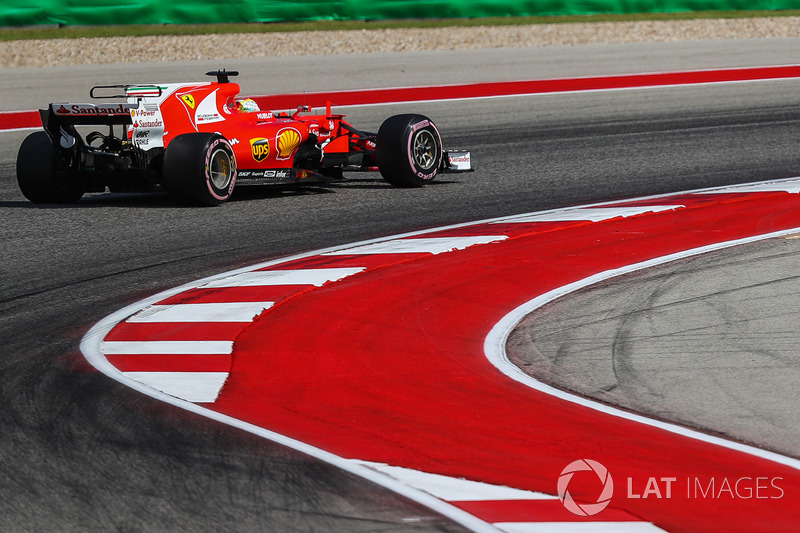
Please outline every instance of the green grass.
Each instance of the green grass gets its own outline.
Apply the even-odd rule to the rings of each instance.
[[[326,21],[184,25],[132,25],[40,27],[12,28],[0,28],[0,41],[35,39],[113,37],[124,36],[185,35],[244,33],[285,32],[406,28],[492,26],[565,23],[581,23],[653,20],[678,20],[720,18],[750,18],[776,16],[800,16],[800,10],[779,11],[692,12],[670,13],[651,13],[618,15],[610,14],[564,16],[501,17],[466,19],[429,19],[361,21]]]

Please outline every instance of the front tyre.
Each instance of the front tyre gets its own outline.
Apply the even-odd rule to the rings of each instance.
[[[45,131],[37,131],[25,138],[19,149],[16,164],[17,182],[22,193],[30,202],[45,204],[73,203],[79,200],[84,194],[84,190],[81,184],[76,180],[71,181],[66,177],[58,175],[56,171],[56,153],[50,138]]]
[[[443,155],[440,135],[433,122],[425,116],[414,114],[395,115],[384,121],[378,132],[376,142],[376,154],[379,171],[386,181],[397,187],[419,187],[434,179],[441,168]]]
[[[216,206],[228,200],[233,192],[237,175],[235,157],[230,143],[221,135],[214,133],[191,133],[178,136],[170,142],[164,153],[162,172],[165,187],[172,196],[182,203],[203,206]]]

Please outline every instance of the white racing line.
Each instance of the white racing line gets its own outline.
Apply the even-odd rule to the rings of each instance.
[[[576,282],[558,288],[537,297],[512,311],[492,328],[484,343],[484,352],[491,363],[506,376],[529,387],[558,398],[600,412],[668,431],[672,433],[748,454],[800,470],[800,460],[707,434],[674,424],[653,419],[604,404],[576,395],[546,384],[525,373],[509,360],[506,350],[508,337],[520,322],[531,313],[547,304],[576,291],[613,278],[663,264],[715,251],[778,237],[800,233],[800,227],[757,236],[719,243],[677,253],[599,273]]]
[[[202,286],[224,287],[233,276],[240,279],[253,278],[255,284],[260,277],[285,274],[285,283],[297,283],[290,272],[277,271],[259,272],[253,271],[313,256],[338,254],[344,250],[350,251],[355,247],[363,247],[379,253],[384,246],[396,250],[395,242],[401,239],[446,230],[476,225],[472,222],[384,237],[314,251],[269,261],[222,273],[166,290],[116,311],[93,326],[82,339],[80,346],[81,352],[90,364],[105,375],[129,387],[153,398],[266,439],[308,455],[375,483],[422,505],[477,533],[498,533],[502,530],[449,503],[443,497],[465,490],[473,495],[505,492],[504,488],[477,482],[470,482],[439,476],[342,457],[301,441],[220,413],[188,400],[165,393],[136,379],[133,373],[123,373],[107,360],[104,353],[116,350],[117,345],[104,340],[114,327],[136,315],[135,321],[148,320],[149,316],[161,311],[156,303],[185,291]],[[452,249],[453,243],[443,247],[440,239],[431,239],[427,244],[426,251],[436,253]],[[477,237],[466,242],[456,241],[455,248],[496,241],[485,237]],[[502,221],[502,217],[490,221]]]
[[[364,241],[287,257],[216,275],[165,291],[119,310],[93,326],[82,340],[80,348],[86,359],[102,373],[142,393],[167,403],[261,437],[311,456],[369,480],[427,507],[476,532],[513,531],[498,524],[490,524],[447,502],[458,501],[458,494],[466,492],[469,500],[492,499],[498,492],[504,494],[515,489],[418,472],[386,465],[378,465],[336,455],[319,448],[264,428],[259,427],[154,389],[121,372],[106,359],[102,348],[106,335],[119,323],[166,298],[202,285],[224,284],[231,276],[246,276],[256,270],[312,256],[333,255],[358,246],[379,251],[386,243],[445,230],[521,219],[560,218],[577,209],[602,211],[603,206],[614,205],[619,209],[621,200],[497,218],[436,228]],[[489,361],[509,378],[554,397],[598,411],[715,445],[745,453],[800,470],[800,461],[784,456],[622,410],[571,394],[545,384],[526,374],[508,360],[505,347],[509,334],[524,317],[545,304],[580,289],[624,274],[713,251],[800,232],[800,227],[787,230],[706,246],[603,272],[546,293],[513,310],[492,328],[484,343],[485,354]],[[800,177],[754,184],[689,191],[685,193],[744,192],[751,190],[784,190],[788,192],[800,192]],[[555,496],[522,491],[521,499],[547,499]],[[637,201],[664,198],[682,192],[631,199]],[[638,531],[659,530],[650,523],[640,523]],[[555,531],[540,523],[541,529],[525,529],[525,531]],[[198,308],[194,311],[204,315],[209,310]],[[232,311],[252,313],[251,309]]]

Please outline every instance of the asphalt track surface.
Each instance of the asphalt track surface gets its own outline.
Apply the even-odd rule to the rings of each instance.
[[[770,82],[345,109],[353,123],[370,130],[391,114],[415,110],[435,119],[448,146],[472,148],[478,172],[441,181],[421,190],[394,190],[374,176],[353,175],[345,183],[302,191],[248,190],[218,209],[183,209],[162,195],[94,195],[73,206],[37,207],[27,203],[15,187],[14,164],[16,149],[26,132],[0,133],[0,240],[3,252],[0,303],[0,340],[3,346],[0,427],[0,529],[7,531],[129,531],[457,531],[461,528],[389,492],[302,455],[151,400],[96,373],[82,359],[77,346],[86,329],[109,313],[161,290],[225,270],[271,258],[379,236],[471,220],[628,197],[800,175],[797,148],[800,104],[795,81]],[[228,67],[243,71],[243,90],[253,93],[295,91],[313,82],[312,90],[480,81],[792,63],[796,40],[515,51],[279,60],[266,65],[251,59]],[[89,84],[195,79],[205,71],[225,64],[178,64],[2,71],[0,109],[31,109],[51,101],[84,98]],[[785,446],[793,439],[765,431],[739,437],[797,457],[800,453]],[[775,404],[751,401],[745,405],[754,420],[774,420]],[[741,403],[759,397],[748,374],[735,376]],[[759,264],[760,255],[753,251],[736,264],[743,269]],[[762,250],[769,257],[781,255],[765,243]],[[796,367],[789,352],[784,373]],[[736,434],[728,427],[710,429]],[[778,242],[785,250],[793,241]]]

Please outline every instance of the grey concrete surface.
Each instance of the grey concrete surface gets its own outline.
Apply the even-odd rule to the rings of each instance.
[[[800,47],[800,39],[783,38],[725,41],[646,43],[631,45],[599,45],[534,48],[338,55],[319,57],[280,57],[252,58],[242,49],[243,58],[220,61],[196,61],[50,67],[42,68],[0,68],[3,89],[0,93],[0,110],[34,109],[52,101],[86,100],[91,85],[122,83],[142,83],[202,80],[206,71],[222,68],[240,71],[239,82],[244,93],[256,94],[461,83],[620,74],[680,70],[793,64],[798,62],[796,50]]]
[[[635,273],[586,288],[543,307],[527,317],[511,335],[507,347],[510,359],[537,379],[587,397],[793,457],[800,457],[800,414],[795,399],[800,383],[800,234],[710,253]]]

